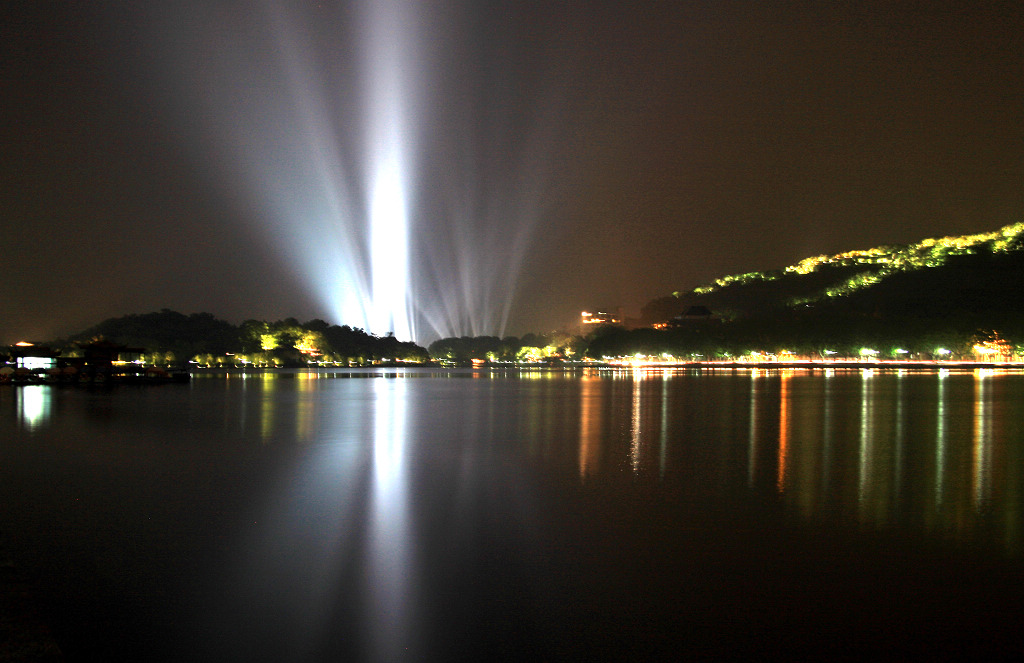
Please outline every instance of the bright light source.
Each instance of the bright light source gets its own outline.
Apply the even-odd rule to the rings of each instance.
[[[873,356],[878,354],[877,350],[865,347],[860,349],[859,354],[862,356]]]
[[[41,357],[25,357],[19,362],[22,367],[32,371],[43,370],[52,367],[56,361],[54,359]]]
[[[396,158],[387,158],[380,166],[372,186],[370,218],[371,232],[372,306],[371,331],[382,335],[393,331],[399,338],[406,339],[413,337],[408,312],[407,290],[408,284],[408,234],[404,187]]]

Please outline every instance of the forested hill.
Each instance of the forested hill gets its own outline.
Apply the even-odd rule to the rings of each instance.
[[[76,345],[99,339],[145,349],[147,360],[154,364],[194,362],[207,365],[233,365],[237,363],[262,365],[303,366],[309,361],[318,360],[348,364],[363,364],[382,360],[425,361],[429,358],[425,349],[410,342],[401,342],[392,336],[380,337],[349,326],[330,325],[321,319],[301,323],[293,318],[276,321],[247,320],[237,326],[206,313],[183,314],[163,308],[160,312],[128,315],[109,319],[66,339],[50,342],[51,346],[64,350],[66,355],[75,352]]]
[[[730,275],[695,289],[654,300],[643,308],[643,322],[647,324],[668,320],[696,306],[704,306],[723,320],[792,318],[796,316],[803,320],[847,319],[864,316],[895,321],[933,322],[942,326],[998,328],[1017,335],[1024,331],[1024,223],[1017,223],[989,233],[926,239],[908,246],[887,246],[809,258],[780,270]]]

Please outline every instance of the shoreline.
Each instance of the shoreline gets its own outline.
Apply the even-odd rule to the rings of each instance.
[[[911,371],[918,372],[937,371],[942,372],[993,371],[1024,374],[1024,362],[930,361],[846,361],[822,360],[747,362],[725,361],[653,362],[636,360],[617,362],[567,362],[554,364],[514,363],[488,363],[446,366],[433,364],[384,365],[363,367],[317,366],[283,368],[271,367],[197,368],[185,374],[189,379],[146,379],[113,380],[102,382],[74,382],[43,380],[0,380],[0,387],[49,386],[63,388],[86,388],[97,389],[125,386],[188,384],[197,376],[230,375],[342,375],[366,377],[396,377],[402,374],[419,372],[430,373],[455,371],[496,373],[545,371],[569,373],[588,370],[621,372],[730,371],[788,371],[797,370],[813,372],[846,371]]]

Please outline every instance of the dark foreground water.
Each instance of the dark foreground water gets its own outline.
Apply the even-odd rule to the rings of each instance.
[[[0,545],[31,580],[45,616],[69,660],[550,660],[688,658],[739,655],[779,658],[1008,656],[1024,652],[1024,375],[987,372],[561,372],[506,373],[413,371],[200,375],[191,384],[99,389],[41,386],[0,388]]]

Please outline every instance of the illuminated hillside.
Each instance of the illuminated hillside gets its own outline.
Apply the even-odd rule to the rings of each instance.
[[[954,297],[959,284],[970,284],[977,304],[997,306],[988,295],[1004,294],[1006,276],[1017,277],[1020,259],[1024,254],[1024,223],[1016,223],[988,233],[925,239],[909,246],[886,246],[807,258],[783,269],[725,276],[709,284],[650,303],[645,309],[645,318],[665,317],[665,312],[680,311],[691,305],[703,305],[726,318],[755,315],[786,309],[823,307],[873,306],[891,310],[897,301],[923,297],[927,300]]]

